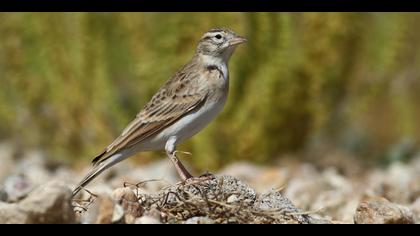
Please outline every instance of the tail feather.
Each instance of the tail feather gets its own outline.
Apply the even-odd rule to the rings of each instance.
[[[73,191],[73,197],[76,195],[87,185],[95,178],[104,171],[112,166],[128,157],[127,155],[123,155],[122,153],[117,153],[100,163],[94,166],[93,167],[77,186]]]
[[[92,163],[94,166],[98,165],[103,156],[108,152],[105,150],[104,151],[95,157],[94,158],[92,161]]]

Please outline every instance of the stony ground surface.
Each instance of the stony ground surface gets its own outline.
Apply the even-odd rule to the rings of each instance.
[[[274,165],[268,166],[258,166],[245,162],[240,162],[229,165],[215,174],[181,185],[169,161],[165,159],[143,166],[134,165],[127,161],[106,172],[88,187],[91,194],[84,192],[75,199],[71,199],[71,188],[82,178],[88,167],[77,171],[64,165],[48,162],[41,152],[35,151],[21,152],[4,143],[0,145],[0,223],[126,223],[131,224],[156,223],[184,223],[188,224],[225,223],[355,223],[359,224],[374,223],[382,224],[397,223],[420,223],[420,158],[415,158],[407,163],[395,163],[385,168],[366,168],[352,158],[343,158],[340,162],[335,162],[341,155],[333,155],[315,163],[302,161],[295,158],[284,158]]]

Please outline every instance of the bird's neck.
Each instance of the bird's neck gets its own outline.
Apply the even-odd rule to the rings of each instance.
[[[199,54],[198,56],[201,63],[205,68],[213,67],[217,67],[223,74],[225,78],[228,78],[228,58],[226,58],[219,56],[215,56]]]

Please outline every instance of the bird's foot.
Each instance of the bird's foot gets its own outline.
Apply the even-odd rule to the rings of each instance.
[[[206,171],[205,173],[199,176],[199,178],[203,178],[212,179],[216,178],[214,174],[209,172],[210,171]]]
[[[216,178],[214,174],[207,172],[197,177],[191,177],[180,182],[179,184],[186,185],[190,185],[199,184],[206,181],[211,180]]]

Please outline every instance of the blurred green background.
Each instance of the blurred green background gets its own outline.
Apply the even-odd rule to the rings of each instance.
[[[213,170],[235,160],[251,160],[261,163],[267,163],[285,154],[314,157],[328,150],[339,150],[362,160],[384,163],[409,157],[417,150],[420,133],[418,122],[420,115],[420,14],[414,13],[0,13],[0,140],[13,140],[24,148],[41,147],[51,158],[68,161],[89,161],[114,139],[166,80],[193,55],[198,40],[206,30],[216,27],[229,27],[249,39],[248,43],[238,48],[230,63],[231,88],[228,103],[221,115],[201,133],[178,149],[193,152],[193,158],[184,157],[197,168]],[[149,160],[166,156],[162,152],[139,154],[138,160]]]

